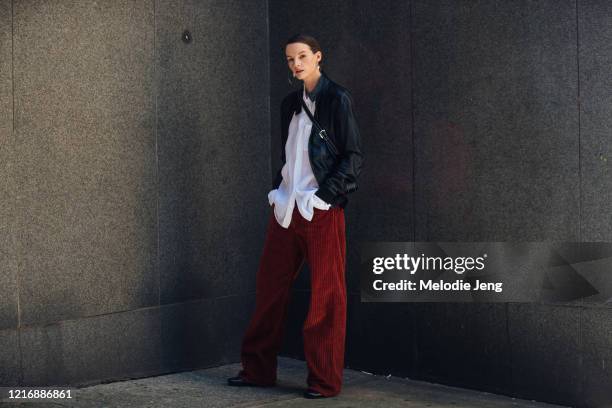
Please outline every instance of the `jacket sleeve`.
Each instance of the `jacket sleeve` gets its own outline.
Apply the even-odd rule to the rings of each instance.
[[[349,93],[345,91],[342,95],[338,104],[338,109],[334,117],[335,141],[339,144],[338,148],[341,152],[340,158],[334,168],[320,186],[315,194],[326,202],[330,203],[334,201],[334,197],[355,191],[358,187],[357,181],[361,171],[363,159],[359,128],[353,110],[353,106],[352,99]]]

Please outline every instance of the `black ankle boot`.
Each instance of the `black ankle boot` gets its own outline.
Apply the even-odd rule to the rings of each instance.
[[[237,377],[232,377],[227,380],[229,386],[258,386],[257,384],[251,383],[245,380],[241,377],[239,376],[235,376]]]

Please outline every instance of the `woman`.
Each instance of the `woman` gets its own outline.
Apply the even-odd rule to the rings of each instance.
[[[359,132],[352,108],[352,100],[348,90],[330,80],[320,68],[322,54],[319,44],[313,37],[300,34],[288,39],[285,48],[288,66],[295,78],[303,81],[303,86],[286,96],[281,103],[281,119],[282,165],[277,174],[268,198],[272,209],[269,220],[266,239],[256,278],[256,308],[242,342],[241,360],[243,368],[236,377],[228,379],[228,384],[236,386],[270,386],[276,383],[277,355],[281,347],[291,287],[306,259],[311,272],[311,294],[309,312],[303,326],[304,351],[308,369],[307,389],[303,395],[308,398],[320,398],[334,396],[340,392],[342,384],[346,317],[345,250],[345,229],[344,208],[348,202],[347,194],[357,189],[357,179],[360,173],[362,161]],[[303,105],[314,115],[314,125]],[[316,123],[326,131],[321,133]]]

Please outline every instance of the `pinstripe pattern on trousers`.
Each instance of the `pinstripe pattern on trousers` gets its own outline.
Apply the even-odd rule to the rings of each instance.
[[[307,386],[326,396],[335,396],[341,391],[344,360],[346,321],[346,285],[345,281],[346,249],[344,208],[332,207],[328,210],[314,209],[313,219],[309,221],[303,218],[295,206],[290,225],[286,229],[279,225],[272,212],[269,219],[265,243],[256,278],[256,306],[242,342],[241,359],[243,368],[238,375],[247,381],[261,385],[274,385],[277,377],[277,355],[281,348],[292,284],[301,270],[303,264],[306,260],[310,268],[311,293],[309,311],[303,325],[304,352],[308,370]]]

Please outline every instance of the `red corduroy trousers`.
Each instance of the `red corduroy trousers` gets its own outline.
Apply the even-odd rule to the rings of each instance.
[[[311,274],[311,291],[309,311],[303,326],[304,352],[308,370],[307,386],[326,396],[335,396],[341,391],[343,374],[346,324],[346,287],[345,278],[346,250],[344,209],[338,207],[322,210],[315,208],[312,220],[306,221],[295,206],[290,226],[286,229],[279,225],[271,210],[265,243],[256,278],[256,306],[242,342],[241,359],[243,368],[239,374],[245,380],[262,385],[274,385],[277,377],[277,355],[281,348],[292,284],[298,275],[303,263],[307,259]]]

